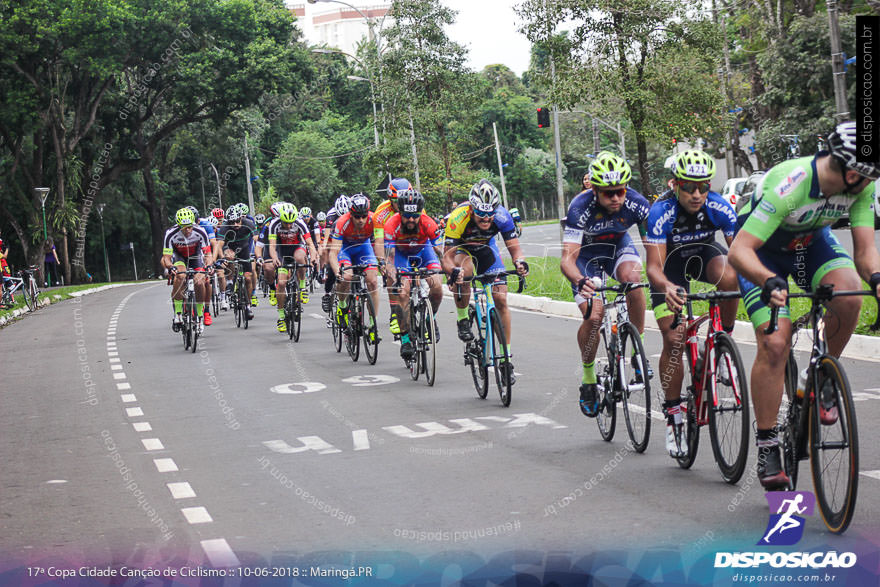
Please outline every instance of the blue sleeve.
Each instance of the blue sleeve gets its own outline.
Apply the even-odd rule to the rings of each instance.
[[[630,188],[627,192],[627,196],[625,204],[629,216],[633,223],[638,224],[644,222],[649,215],[650,205],[646,198],[636,191]]]
[[[708,215],[711,222],[721,230],[725,237],[733,237],[735,232],[737,216],[734,210],[728,202],[719,194],[715,192],[708,193],[707,203]]]
[[[502,206],[498,206],[494,221],[502,235],[512,232],[511,231],[515,232],[516,228],[513,220],[506,208]]]
[[[583,230],[583,226],[579,225],[580,220],[589,200],[588,191],[583,191],[574,198],[569,206],[565,221],[565,227],[579,230]]]
[[[657,244],[666,244],[668,233],[675,220],[676,202],[675,198],[667,198],[656,201],[651,207],[648,215],[647,242]]]

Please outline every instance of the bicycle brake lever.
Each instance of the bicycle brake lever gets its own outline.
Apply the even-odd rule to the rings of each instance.
[[[775,306],[771,308],[771,313],[770,322],[768,326],[764,331],[764,335],[769,335],[775,332],[778,328],[778,319],[779,307]]]

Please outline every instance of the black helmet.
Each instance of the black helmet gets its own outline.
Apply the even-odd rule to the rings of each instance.
[[[368,212],[370,208],[370,202],[368,197],[362,193],[357,193],[350,197],[350,211],[354,213],[361,214]]]
[[[400,190],[397,196],[398,208],[402,214],[414,214],[421,213],[425,206],[425,197],[419,192],[412,188],[407,188],[409,189]]]
[[[874,163],[858,162],[856,148],[856,123],[852,121],[847,121],[839,124],[836,128],[828,137],[828,146],[831,153],[841,164],[844,169],[852,169],[864,177],[873,181],[880,178],[880,165]]]

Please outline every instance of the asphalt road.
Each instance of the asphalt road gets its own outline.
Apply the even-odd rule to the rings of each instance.
[[[125,287],[55,304],[2,330],[4,384],[0,390],[0,424],[5,442],[0,443],[0,555],[7,580],[24,572],[19,565],[47,563],[145,566],[152,564],[275,564],[306,555],[330,562],[346,553],[404,553],[408,556],[490,557],[516,550],[571,556],[669,548],[689,556],[733,545],[751,550],[767,525],[767,503],[753,476],[755,457],[751,453],[745,478],[735,487],[723,483],[714,463],[706,429],[694,468],[682,471],[663,451],[663,423],[655,420],[647,453],[630,452],[621,413],[614,442],[601,441],[594,421],[582,416],[576,404],[581,371],[575,340],[577,321],[519,311],[514,314],[513,347],[517,376],[511,408],[503,408],[492,388],[487,400],[478,400],[462,360],[462,346],[455,337],[454,312],[448,298],[441,307],[437,385],[411,381],[385,327],[389,310],[383,301],[380,319],[385,336],[375,367],[334,352],[316,294],[308,305],[299,344],[274,330],[275,312],[263,298],[249,330],[236,329],[228,312],[218,317],[202,338],[199,354],[187,353],[170,328],[169,290],[163,285]],[[876,361],[843,360],[858,401],[862,470],[855,521],[843,538],[828,535],[817,516],[810,519],[800,549],[830,544],[838,551],[877,543],[880,527],[880,434],[871,423],[880,419],[880,393]],[[648,331],[646,345],[655,362],[660,347],[658,332]],[[750,365],[755,347],[741,344],[742,357]],[[805,462],[800,489],[812,489]]]

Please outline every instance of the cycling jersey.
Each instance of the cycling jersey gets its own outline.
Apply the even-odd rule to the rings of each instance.
[[[650,207],[648,201],[635,190],[627,188],[626,197],[621,208],[611,215],[599,204],[598,199],[593,190],[587,190],[576,196],[570,205],[565,219],[563,242],[590,245],[595,243],[616,244],[627,234],[627,230],[633,225],[642,223],[648,218]],[[588,249],[581,249],[583,254]]]
[[[439,229],[435,221],[425,214],[420,215],[416,229],[412,232],[406,232],[404,228],[401,215],[397,213],[388,219],[384,226],[386,250],[394,249],[395,255],[395,266],[399,268],[414,267],[423,267],[429,269],[440,269],[440,264],[434,248],[438,246],[438,235]]]
[[[268,239],[270,243],[275,243],[279,246],[287,247],[305,245],[306,241],[311,239],[311,235],[306,223],[299,219],[292,223],[285,225],[280,218],[273,220],[269,226],[268,233]]]
[[[218,228],[218,237],[224,241],[224,248],[228,248],[236,252],[236,256],[241,259],[248,259],[252,252],[254,243],[252,237],[256,232],[256,228],[255,224],[245,219],[237,226],[229,223],[225,223]]]
[[[0,258],[0,271],[5,275],[10,275],[10,273],[7,262],[7,260],[4,256],[4,258]],[[0,239],[0,254],[4,254],[8,251],[8,247],[2,239]]]
[[[725,237],[733,237],[735,232],[736,218],[734,210],[718,193],[710,191],[704,204],[694,215],[684,210],[670,189],[660,197],[651,207],[648,218],[647,243],[667,244],[667,256],[675,250],[687,245],[699,243],[712,243],[715,239],[715,232],[721,230]]]
[[[372,242],[377,238],[382,238],[383,234],[382,228],[376,226],[373,212],[368,212],[368,216],[365,223],[361,228],[357,228],[349,212],[338,219],[335,224],[332,236],[333,240],[341,240],[345,244],[357,244],[369,241]]]
[[[495,235],[500,233],[503,239],[507,241],[517,238],[515,225],[508,211],[502,206],[497,207],[493,220],[488,229],[484,230],[480,229],[472,217],[472,211],[469,204],[463,204],[450,213],[445,231],[446,245],[451,246],[460,245],[464,246],[473,245],[482,246],[494,241]]]
[[[269,243],[269,228],[274,219],[264,224],[255,242],[261,246],[262,259],[267,260],[271,259]]]
[[[163,255],[172,255],[174,263],[192,260],[204,261],[204,254],[210,253],[210,240],[207,232],[200,226],[193,226],[189,234],[185,234],[183,229],[179,226],[173,226],[166,231],[163,241]]]
[[[388,220],[395,214],[395,210],[393,209],[391,200],[385,200],[379,204],[374,212],[374,218],[377,226],[383,230]]]
[[[810,245],[813,239],[842,216],[849,212],[851,226],[865,226],[873,228],[874,222],[871,208],[874,190],[873,181],[859,194],[837,194],[827,197],[820,191],[816,163],[817,158],[828,154],[821,152],[814,156],[789,160],[779,164],[766,173],[757,185],[753,198],[742,208],[738,219],[741,229],[765,242],[763,246],[774,250],[793,251]]]
[[[210,218],[199,218],[198,221],[198,225],[205,229],[210,239],[212,240],[216,238],[215,230]]]

